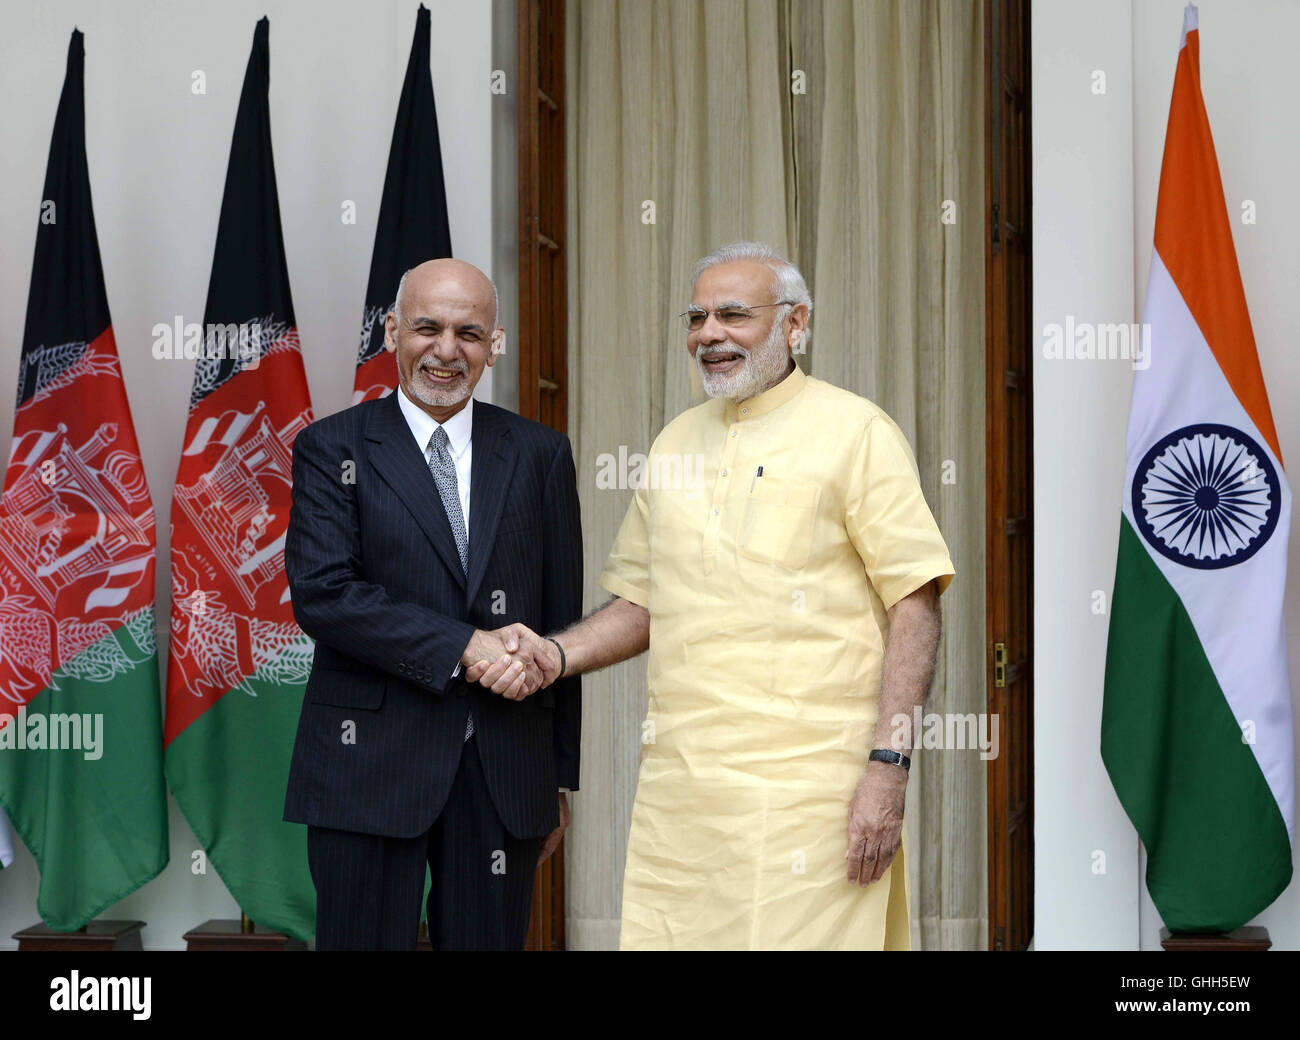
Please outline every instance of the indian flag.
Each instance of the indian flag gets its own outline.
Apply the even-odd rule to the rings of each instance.
[[[1135,373],[1127,437],[1125,490],[1106,666],[1101,752],[1113,786],[1148,851],[1147,887],[1170,931],[1229,931],[1268,907],[1291,880],[1294,807],[1293,731],[1283,606],[1292,500],[1252,332],[1199,78],[1199,37],[1195,7],[1187,6],[1166,135],[1144,317],[1150,331],[1149,367]]]

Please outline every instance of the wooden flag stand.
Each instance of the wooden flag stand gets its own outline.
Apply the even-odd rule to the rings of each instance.
[[[105,951],[142,951],[141,932],[146,922],[119,920],[96,920],[73,932],[56,931],[41,923],[14,933],[12,937],[18,941],[18,951],[54,951],[71,953]]]
[[[186,952],[230,951],[306,951],[307,945],[304,941],[294,939],[287,935],[255,924],[246,914],[241,914],[241,920],[223,919],[212,919],[186,933]]]
[[[1266,928],[1259,926],[1244,926],[1231,932],[1225,933],[1172,933],[1163,926],[1160,933],[1162,949],[1169,951],[1189,950],[1218,952],[1225,951],[1267,951],[1272,945]]]

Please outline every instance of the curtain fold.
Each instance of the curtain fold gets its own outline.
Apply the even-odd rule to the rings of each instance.
[[[618,461],[645,452],[664,423],[701,398],[675,315],[687,305],[694,260],[729,240],[754,239],[774,247],[802,269],[815,300],[805,371],[870,398],[897,420],[915,448],[925,494],[949,542],[958,577],[943,600],[945,630],[928,711],[984,711],[983,152],[981,16],[975,0],[862,0],[822,3],[797,0],[569,0],[568,8],[570,416],[583,510],[588,609],[606,599],[596,580],[631,496]],[[566,850],[567,932],[571,948],[616,948],[624,857],[646,704],[644,657],[589,676],[584,701],[583,777]],[[907,810],[914,948],[978,948],[986,935],[984,764],[974,751],[922,751],[915,757]],[[955,202],[955,223],[941,222],[945,199]]]

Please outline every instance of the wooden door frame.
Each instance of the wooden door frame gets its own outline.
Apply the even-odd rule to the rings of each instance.
[[[1032,277],[1032,221],[1029,0],[984,0],[985,117],[986,427],[986,620],[987,632],[986,711],[998,717],[1004,738],[997,758],[990,760],[987,775],[988,949],[1023,949],[1033,938],[1033,716],[1032,655],[1033,640]],[[1017,154],[1003,155],[1005,104],[1013,113],[1021,129]],[[1015,249],[1023,256],[1021,283],[1014,287],[1008,253]],[[1023,827],[1021,862],[1014,861],[1012,834]],[[1017,315],[1007,302],[1017,287],[1022,314]],[[1010,790],[1018,778],[1024,799],[1015,805]],[[1008,180],[1023,193],[1019,200],[1008,196]],[[1015,411],[1022,411],[1023,424],[1015,440]],[[1017,328],[1023,337],[1019,358],[1013,340]],[[1019,83],[1006,66],[1020,69]],[[1004,54],[1004,46],[1018,50],[1018,55]],[[1023,568],[1016,574],[1014,555]],[[1015,596],[1023,601],[1012,610]],[[1018,730],[1024,740],[1011,738]]]
[[[518,414],[567,433],[567,310],[564,133],[565,99],[565,0],[517,0],[518,177],[519,203]],[[564,843],[537,872],[526,950],[565,950]]]

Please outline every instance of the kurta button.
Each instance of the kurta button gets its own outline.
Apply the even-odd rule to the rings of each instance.
[[[733,428],[730,432],[730,436],[735,437],[737,433],[738,432],[734,429]]]
[[[728,475],[728,470],[724,468],[722,471],[721,475],[725,477],[726,476]]]

